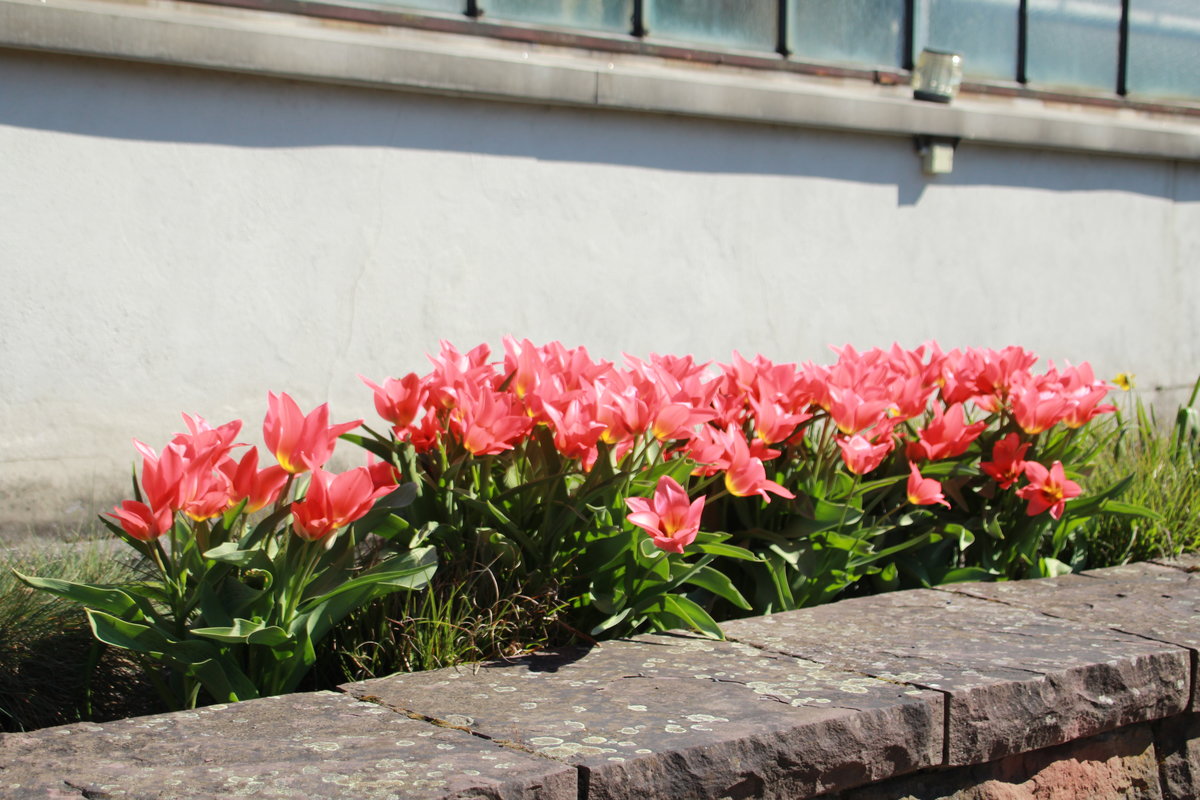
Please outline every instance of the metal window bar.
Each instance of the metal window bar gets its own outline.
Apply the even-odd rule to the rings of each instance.
[[[1129,20],[1131,0],[1121,0],[1121,13],[1118,30],[1118,53],[1116,93],[1123,97],[1127,94],[1127,81],[1129,38]]]
[[[1020,0],[1018,7],[1017,48],[1017,58],[1016,62],[1017,72],[1016,79],[1018,83],[1028,84],[1027,71],[1028,45],[1028,0]]]

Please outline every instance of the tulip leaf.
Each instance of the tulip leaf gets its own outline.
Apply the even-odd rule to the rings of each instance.
[[[374,506],[375,509],[397,509],[409,506],[418,497],[418,488],[415,482],[410,481],[399,485],[395,490],[377,500]]]
[[[1101,506],[1101,511],[1107,514],[1144,518],[1157,520],[1162,519],[1161,515],[1153,511],[1142,506],[1113,500],[1109,500]]]
[[[686,577],[685,582],[697,586],[725,599],[735,606],[744,610],[751,610],[751,606],[733,584],[729,577],[710,566],[701,566]]]
[[[277,626],[270,626],[260,621],[253,621],[237,617],[230,626],[195,628],[191,630],[191,634],[214,640],[232,643],[260,644],[273,647],[289,642],[291,638],[286,631]]]
[[[382,459],[391,463],[393,452],[391,445],[386,441],[371,437],[367,437],[360,434],[348,433],[341,433],[338,438],[355,444]]]
[[[242,568],[248,568],[258,562],[257,566],[262,569],[264,565],[269,565],[263,552],[259,549],[244,550],[239,548],[238,543],[234,542],[225,542],[204,552],[203,556],[208,559],[230,564]]]
[[[718,625],[706,611],[693,601],[682,595],[669,594],[664,596],[663,603],[666,611],[690,623],[692,627],[710,637],[721,641],[725,638]]]
[[[639,550],[642,556],[649,559],[655,559],[663,555],[663,551],[659,549],[652,538],[645,536],[639,538],[638,542]]]
[[[290,623],[289,630],[294,636],[302,626],[311,641],[320,641],[328,630],[352,611],[376,598],[399,590],[419,588],[427,584],[437,567],[437,553],[431,546],[388,559],[357,578],[344,582],[334,589],[321,595],[304,600],[300,605],[297,617]]]
[[[982,567],[973,566],[952,569],[944,573],[939,580],[939,584],[944,584],[974,581],[989,581],[994,580],[997,576],[995,572]]]
[[[170,648],[170,642],[151,626],[120,619],[104,612],[91,609],[85,609],[90,626],[96,638],[105,643],[116,647],[146,654],[156,658],[162,658]]]
[[[699,549],[705,553],[716,556],[723,556],[735,559],[755,562],[762,561],[761,557],[743,548],[737,546],[719,543],[699,544]]]
[[[622,610],[610,616],[606,619],[592,628],[589,633],[593,636],[597,636],[615,627],[623,622],[633,611],[633,607],[627,607]]]
[[[1039,560],[1040,573],[1044,577],[1057,577],[1071,573],[1072,569],[1070,565],[1051,557],[1044,557]]]
[[[43,590],[72,601],[89,608],[95,608],[120,617],[125,617],[136,611],[135,618],[141,618],[140,604],[122,589],[85,584],[59,579],[27,576],[13,569],[13,574],[21,581],[32,588]]]

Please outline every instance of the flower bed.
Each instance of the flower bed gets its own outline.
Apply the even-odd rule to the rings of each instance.
[[[532,598],[578,640],[684,627],[720,638],[719,619],[811,606],[843,595],[960,581],[1057,575],[1087,563],[1086,528],[1101,515],[1141,515],[1141,509],[1116,501],[1124,482],[1085,491],[1080,484],[1103,439],[1108,388],[1086,364],[1033,372],[1037,357],[1019,347],[943,351],[933,343],[911,350],[840,350],[834,365],[782,364],[735,355],[730,364],[697,364],[691,356],[626,357],[623,367],[591,358],[584,349],[506,339],[501,358],[482,345],[464,354],[445,342],[428,372],[367,383],[386,426],[331,422],[325,405],[306,414],[287,394],[270,394],[262,438],[276,463],[261,468],[258,449],[238,443],[240,420],[214,427],[197,416],[160,451],[137,442],[143,465],[132,497],[111,511],[109,526],[154,565],[156,577],[109,588],[23,575],[28,584],[81,602],[97,638],[171,670],[150,671],[175,706],[292,692],[316,664],[321,646],[342,621],[388,596],[436,584],[450,588],[486,571],[488,600]],[[367,449],[367,464],[339,474],[324,471],[339,437]]]

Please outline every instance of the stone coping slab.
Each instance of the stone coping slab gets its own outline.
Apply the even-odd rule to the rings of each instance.
[[[1191,703],[1195,708],[1200,697],[1200,688],[1196,684],[1194,669],[1200,649],[1200,572],[1192,571],[1200,567],[1200,557],[1194,556],[1179,560],[1128,565],[1084,572],[1053,579],[995,583],[970,583],[941,587],[942,591],[991,600],[1066,620],[1107,628],[1154,641],[1178,646],[1190,651],[1193,672],[1189,681],[1192,687]]]
[[[424,800],[467,797],[524,800],[577,800],[577,772],[556,762],[503,748],[462,731],[433,726],[330,691],[261,699],[176,713],[123,720],[102,725],[80,723],[0,738],[0,797],[13,800],[104,798],[128,800],[196,800],[228,797],[381,800],[403,797]]]
[[[942,591],[914,590],[842,601],[832,605],[731,622],[723,626],[727,637],[770,650],[803,656],[838,668],[941,691],[947,696],[945,765],[959,765],[983,762],[1080,738],[1125,725],[1175,714],[1187,707],[1191,680],[1190,657],[1185,649],[1096,626],[1082,625],[1000,603]]]
[[[966,584],[846,600],[833,605],[726,623],[726,643],[686,634],[658,634],[498,662],[347,684],[337,692],[302,694],[96,725],[84,723],[0,737],[0,798],[106,798],[172,800],[233,797],[374,800],[465,798],[564,800],[669,797],[673,798],[857,796],[860,787],[1009,758],[1145,722],[1174,720],[1193,705],[1196,654],[1200,647],[1200,558],[1191,557],[1018,583]]]
[[[737,644],[682,636],[651,636],[603,644],[588,651],[565,651],[520,659],[512,664],[405,674],[342,686],[354,696],[452,725],[578,767],[589,798],[662,797],[663,786],[671,786],[671,798],[760,797],[799,797],[846,788],[941,763],[943,702],[939,693],[827,668],[818,663]]]

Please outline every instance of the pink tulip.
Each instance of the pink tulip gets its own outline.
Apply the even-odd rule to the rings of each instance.
[[[628,521],[646,531],[655,545],[666,552],[680,553],[693,542],[698,532],[705,499],[703,495],[690,503],[686,492],[678,482],[668,476],[659,478],[652,500],[636,497],[627,498],[626,503],[632,512],[627,515]]]
[[[762,459],[752,454],[747,443],[739,434],[729,440],[732,446],[729,455],[729,465],[725,473],[725,484],[728,491],[735,496],[761,495],[766,502],[770,502],[768,491],[786,499],[793,499],[795,495],[777,483],[766,478],[765,468]]]
[[[1019,497],[1028,501],[1026,512],[1031,517],[1049,509],[1051,518],[1056,520],[1060,519],[1065,509],[1065,501],[1081,494],[1081,488],[1076,482],[1066,479],[1062,463],[1056,460],[1048,471],[1041,463],[1031,461],[1025,463],[1025,476],[1031,483],[1017,491]]]
[[[893,444],[890,436],[883,442],[873,445],[870,440],[860,434],[847,438],[838,437],[836,441],[841,451],[842,458],[848,469],[856,475],[863,475],[877,468],[893,449]]]
[[[909,444],[907,450],[908,458],[913,461],[953,458],[962,454],[970,445],[987,427],[986,420],[966,426],[962,403],[954,403],[943,413],[940,407],[935,406],[933,418],[927,426],[919,431],[919,439]]]
[[[1029,378],[1022,384],[1012,387],[1010,394],[1013,416],[1020,428],[1027,434],[1034,435],[1049,429],[1063,419],[1071,411],[1071,406],[1054,377],[1049,375],[1038,379]]]
[[[421,384],[420,377],[413,372],[400,379],[386,378],[382,387],[360,375],[360,379],[373,390],[375,407],[380,417],[392,423],[395,428],[404,428],[410,425],[419,413],[427,392]]]
[[[907,500],[914,505],[923,505],[942,504],[949,509],[950,505],[945,499],[940,482],[936,480],[922,477],[916,465],[910,462],[910,476],[907,483]]]
[[[451,413],[450,425],[466,449],[474,455],[484,455],[497,454],[510,449],[531,430],[532,422],[512,396],[506,393],[494,391],[487,387],[480,387],[476,392],[461,392],[458,397],[458,404]]]
[[[234,506],[246,499],[245,512],[252,513],[274,503],[287,480],[289,473],[277,464],[258,470],[258,452],[256,448],[250,448],[238,463],[230,459],[217,466],[228,480],[227,495],[227,505]]]
[[[997,483],[1000,489],[1008,489],[1019,479],[1024,472],[1026,463],[1023,459],[1026,452],[1030,448],[1030,443],[1021,444],[1019,434],[1011,433],[993,445],[992,462],[982,462],[980,466],[981,470],[993,478]]]
[[[362,424],[362,419],[330,426],[328,422],[328,404],[322,404],[309,414],[304,415],[294,400],[284,392],[277,396],[273,393],[268,394],[268,413],[263,424],[263,439],[282,467],[289,473],[300,473],[323,466],[331,456],[338,437]]]
[[[147,504],[134,500],[126,500],[105,515],[117,520],[128,535],[140,541],[153,541],[171,528],[173,516],[169,508],[152,509]]]
[[[336,475],[317,467],[313,469],[309,487],[304,499],[292,504],[293,526],[295,532],[299,537],[311,541],[321,540],[337,530],[359,519],[369,511],[377,498],[390,491],[391,487],[376,488],[368,467],[361,467]]]

